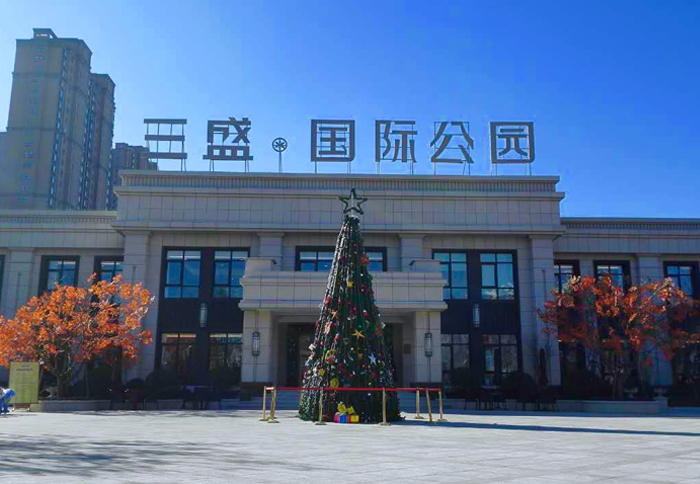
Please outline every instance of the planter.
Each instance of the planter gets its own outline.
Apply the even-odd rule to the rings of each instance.
[[[664,398],[656,398],[658,399],[647,401],[624,401],[590,400],[558,400],[559,411],[566,412],[600,413],[611,414],[625,414],[654,415],[666,413],[668,410],[668,401]]]
[[[45,412],[49,413],[60,412],[69,412],[92,411],[109,410],[110,406],[110,400],[44,400],[30,405],[29,410],[31,412]]]

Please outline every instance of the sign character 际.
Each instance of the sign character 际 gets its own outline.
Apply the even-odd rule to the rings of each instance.
[[[410,159],[411,163],[416,163],[415,150],[415,137],[417,133],[415,126],[415,121],[405,121],[375,120],[375,161],[378,163],[382,161],[390,161],[395,162],[400,159],[402,163],[407,163]],[[388,156],[392,150],[393,148],[393,154]]]

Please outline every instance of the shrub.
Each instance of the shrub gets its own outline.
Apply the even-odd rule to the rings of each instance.
[[[611,385],[602,378],[589,370],[576,369],[569,372],[563,386],[563,397],[567,399],[593,399],[608,398],[611,393]]]
[[[158,368],[147,376],[144,387],[146,394],[149,398],[158,398],[162,399],[177,398],[181,397],[181,384],[177,375],[173,370],[162,368]]]
[[[501,387],[504,397],[510,399],[529,400],[535,398],[537,394],[537,385],[533,377],[526,373],[522,372],[514,372],[506,375],[503,379]]]
[[[457,392],[461,398],[465,398],[475,393],[477,389],[481,388],[483,381],[483,373],[474,369],[464,368],[454,369],[450,374],[450,378],[451,388]]]

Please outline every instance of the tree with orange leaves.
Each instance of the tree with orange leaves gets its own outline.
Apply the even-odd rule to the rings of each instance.
[[[76,287],[57,284],[54,289],[31,299],[17,310],[13,318],[9,319],[0,316],[0,366],[8,366],[11,361],[38,361],[57,379],[58,397],[66,397],[68,385],[79,365],[86,363],[101,355],[119,352],[125,365],[132,363],[138,358],[138,344],[149,344],[152,340],[150,332],[141,328],[141,322],[153,300],[149,292],[139,284],[123,283],[120,275],[111,281],[97,281],[94,275],[88,280],[87,287]]]
[[[695,309],[697,303],[682,292],[670,279],[624,288],[616,286],[608,274],[599,278],[587,277],[573,277],[564,291],[552,291],[553,299],[546,302],[543,310],[538,310],[538,315],[545,325],[542,332],[559,338],[559,342],[573,346],[582,345],[599,363],[606,359],[608,363],[608,372],[612,375],[613,398],[622,399],[625,383],[636,369],[641,377],[644,368],[651,365],[653,356],[658,351],[670,361],[680,348],[700,342],[700,334],[689,332],[682,324]]]

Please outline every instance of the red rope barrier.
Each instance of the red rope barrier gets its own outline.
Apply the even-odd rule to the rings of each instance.
[[[313,391],[322,389],[325,391],[376,392],[380,392],[384,390],[388,392],[413,392],[417,391],[440,392],[441,388],[418,387],[412,388],[388,388],[366,387],[265,387],[269,391],[275,389],[278,391]]]

